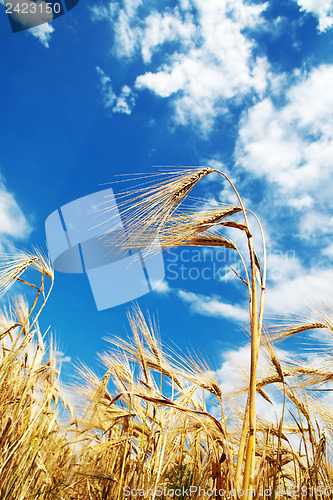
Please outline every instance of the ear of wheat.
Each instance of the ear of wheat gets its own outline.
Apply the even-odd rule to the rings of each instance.
[[[200,168],[184,170],[178,173],[166,174],[163,175],[167,177],[171,175],[171,180],[164,180],[154,184],[121,193],[117,197],[117,203],[120,210],[121,218],[125,228],[125,236],[122,232],[118,237],[112,230],[106,234],[104,240],[107,245],[117,245],[123,247],[141,248],[149,245],[153,243],[156,237],[158,238],[162,229],[168,218],[172,214],[198,182],[213,171],[207,167],[200,167]],[[114,217],[111,212],[110,217],[110,226]]]

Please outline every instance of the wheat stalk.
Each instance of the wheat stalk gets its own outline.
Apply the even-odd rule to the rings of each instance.
[[[192,245],[201,246],[205,245],[226,247],[236,250],[239,254],[245,270],[246,279],[241,278],[248,287],[251,331],[251,356],[250,383],[248,397],[248,408],[245,413],[241,450],[238,459],[236,474],[236,483],[239,484],[246,436],[248,434],[248,441],[243,478],[243,487],[244,491],[251,490],[246,499],[251,500],[253,494],[255,461],[256,398],[257,383],[256,378],[263,315],[266,271],[265,243],[262,228],[257,218],[262,237],[264,260],[262,271],[254,247],[246,211],[241,198],[232,181],[222,172],[208,168],[203,168],[199,170],[187,172],[166,183],[159,183],[147,188],[141,188],[133,193],[124,201],[121,216],[127,232],[126,237],[122,236],[118,244],[124,248],[143,248],[148,246],[147,254],[153,249],[184,245]],[[228,207],[200,214],[187,213],[178,215],[174,213],[176,209],[199,180],[212,172],[216,172],[227,180],[236,195],[239,202],[239,206]],[[216,234],[210,230],[217,224],[242,230],[246,234],[250,260],[250,275],[247,271],[244,260],[234,243],[220,235]],[[233,221],[224,222],[223,219],[242,211],[244,224]],[[257,275],[260,283],[260,298],[258,304],[257,291]],[[248,424],[244,423],[248,418]]]

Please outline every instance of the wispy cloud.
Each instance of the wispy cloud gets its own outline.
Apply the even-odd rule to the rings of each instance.
[[[138,7],[144,2],[141,0],[125,0],[123,3],[123,8],[121,8],[119,2],[113,2],[106,6],[95,5],[90,7],[93,21],[101,21],[106,20],[111,24],[114,32],[114,53],[119,57],[131,58],[134,55],[137,49],[137,45],[138,41],[141,37],[141,28],[139,25],[139,19],[136,19]]]
[[[55,30],[53,26],[48,23],[46,23],[29,29],[28,31],[41,42],[44,46],[44,47],[49,48],[49,44],[51,37],[51,36]]]
[[[178,290],[178,297],[182,300],[190,305],[190,311],[207,316],[217,317],[221,317],[238,322],[243,322],[248,320],[248,313],[245,306],[229,304],[220,300],[216,297],[202,295],[187,291],[182,290]]]
[[[54,356],[58,362],[60,364],[67,363],[71,363],[72,361],[71,357],[66,355],[65,354],[63,351],[58,350],[54,352]]]
[[[96,69],[99,75],[100,79],[100,84],[102,97],[105,109],[109,110],[113,113],[121,113],[129,115],[132,111],[135,104],[135,98],[132,90],[127,85],[123,86],[119,95],[117,96],[113,90],[111,78],[98,66]]]
[[[122,87],[120,95],[116,98],[116,101],[114,106],[112,109],[113,112],[118,113],[131,114],[133,108],[135,104],[135,100],[133,92],[127,85],[126,85]]]

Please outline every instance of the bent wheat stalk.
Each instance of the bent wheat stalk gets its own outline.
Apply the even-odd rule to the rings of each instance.
[[[247,500],[252,499],[254,486],[256,429],[256,411],[257,367],[263,315],[266,274],[266,263],[264,234],[259,221],[253,212],[246,210],[237,189],[227,175],[218,170],[209,168],[200,168],[190,170],[178,175],[175,179],[165,183],[161,182],[147,188],[141,188],[132,192],[132,201],[129,195],[121,194],[126,201],[121,201],[120,205],[123,209],[120,214],[127,230],[127,238],[111,242],[127,249],[142,248],[148,246],[152,249],[155,241],[156,247],[169,248],[175,246],[218,246],[236,250],[240,257],[245,273],[245,279],[235,273],[248,286],[251,336],[251,355],[250,380],[242,434],[240,442],[235,478],[235,483],[237,490],[240,485],[241,470],[244,462],[243,485],[243,490],[247,492]],[[204,177],[214,172],[223,176],[233,190],[239,202],[239,206],[229,206],[200,213],[187,213],[179,215],[176,211],[179,205],[198,182]],[[250,266],[249,273],[246,267],[244,259],[235,244],[215,230],[216,225],[243,231],[247,238]],[[247,212],[253,214],[261,232],[263,251],[263,268],[262,270],[254,248],[253,238],[248,221]],[[239,212],[243,214],[244,224],[225,219]],[[258,295],[257,279],[261,288]]]
[[[242,200],[236,188],[228,176],[219,170],[215,170],[215,172],[221,174],[229,183],[236,195],[242,209],[248,245],[250,259],[251,283],[247,282],[250,296],[249,303],[249,307],[251,327],[251,354],[250,381],[246,414],[248,410],[248,439],[243,480],[243,491],[246,492],[246,498],[249,500],[253,497],[254,487],[255,455],[256,425],[256,411],[257,369],[262,322],[263,318],[266,271],[266,256],[264,235],[260,223],[256,217],[261,232],[263,248],[264,268],[262,274],[260,267],[255,251],[246,213]],[[238,456],[236,475],[236,487],[238,490],[240,472],[243,456]],[[260,282],[259,315],[258,312],[257,279],[258,272],[260,277]],[[243,444],[245,437],[246,427],[244,426],[242,434],[241,444]],[[245,413],[244,422],[247,422],[247,416]]]

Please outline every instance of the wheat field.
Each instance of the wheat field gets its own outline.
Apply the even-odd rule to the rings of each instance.
[[[131,195],[131,211],[127,212],[128,200],[124,200],[124,212],[133,228],[130,244],[142,246],[156,234],[162,247],[185,245],[220,245],[238,253],[236,245],[216,230],[226,227],[243,232],[248,242],[249,266],[241,256],[245,272],[239,277],[249,289],[249,321],[251,337],[251,368],[243,388],[227,395],[223,394],[217,375],[209,365],[193,356],[171,352],[159,339],[154,319],[135,305],[129,309],[128,317],[132,332],[130,338],[111,338],[100,357],[105,375],[101,378],[84,366],[78,369],[78,382],[70,389],[62,387],[61,368],[52,339],[40,330],[38,319],[52,290],[54,275],[49,260],[39,251],[2,256],[0,286],[3,293],[10,291],[9,305],[3,308],[0,319],[0,500],[46,499],[83,500],[115,500],[127,498],[173,498],[302,499],[333,499],[332,442],[333,408],[321,399],[319,389],[333,378],[332,340],[333,320],[327,311],[316,312],[317,321],[302,320],[270,329],[263,326],[265,279],[265,260],[259,263],[248,221],[249,214],[232,184],[239,200],[239,206],[226,207],[202,213],[176,212],[177,207],[200,179],[211,173],[211,168],[182,172],[177,176]],[[321,369],[298,359],[279,359],[275,343],[308,330],[319,330],[330,346],[322,355]],[[256,402],[261,398],[274,408],[269,391],[273,386],[283,409],[273,422],[258,415]],[[11,286],[19,283],[20,291],[26,287],[36,294],[30,304],[21,294],[15,295]],[[266,358],[265,373],[257,372],[259,356]],[[247,395],[245,406],[239,403],[239,394]],[[243,222],[229,219],[236,214],[243,215]]]

